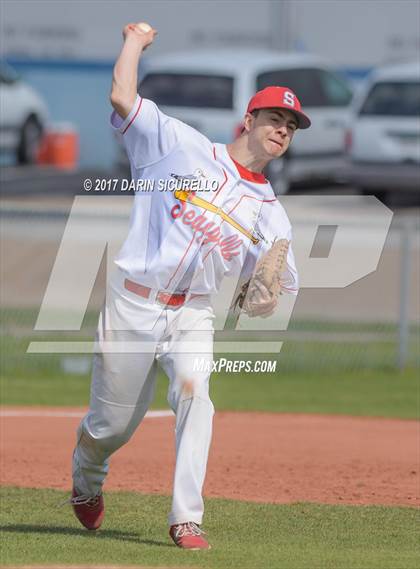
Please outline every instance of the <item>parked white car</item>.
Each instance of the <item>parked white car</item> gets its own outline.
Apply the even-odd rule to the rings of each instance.
[[[12,151],[16,156],[16,161],[20,164],[29,164],[35,161],[36,153],[48,116],[47,108],[41,96],[30,86],[18,77],[12,68],[1,61],[0,66],[0,147],[1,151]]]
[[[369,76],[364,87],[355,99],[352,109],[351,126],[347,135],[347,143],[350,162],[347,179],[364,194],[374,194],[386,202],[392,195],[406,191],[416,191],[420,193],[420,63],[416,62],[385,67],[376,70]]]
[[[330,65],[316,57],[305,54],[285,53],[269,50],[254,50],[211,50],[177,53],[149,58],[143,78],[139,85],[139,93],[144,97],[152,100],[167,114],[183,121],[197,129],[214,142],[226,143],[231,142],[245,112],[249,99],[259,90],[269,85],[287,86],[295,91],[312,122],[311,128],[304,132],[297,132],[291,148],[284,158],[271,162],[266,174],[270,179],[277,194],[287,193],[291,182],[330,180],[335,178],[336,172],[344,163],[344,137],[348,121],[348,110],[352,95],[349,85],[332,71]]]

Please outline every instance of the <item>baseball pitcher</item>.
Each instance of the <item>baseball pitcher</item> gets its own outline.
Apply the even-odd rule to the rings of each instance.
[[[223,277],[243,274],[246,266],[249,276],[234,304],[252,317],[268,316],[275,311],[280,293],[297,294],[298,285],[289,220],[263,173],[266,164],[286,153],[297,128],[306,129],[311,125],[296,95],[286,86],[270,86],[255,94],[249,102],[240,136],[229,145],[213,143],[195,129],[163,113],[153,101],[142,98],[137,92],[137,69],[142,52],[153,43],[157,32],[146,23],[125,25],[123,47],[114,67],[111,100],[114,109],[111,125],[122,137],[129,159],[133,178],[168,182],[173,191],[160,191],[157,185],[152,193],[136,192],[127,238],[115,261],[116,269],[109,285],[97,329],[89,411],[79,426],[73,460],[73,488],[71,502],[77,518],[89,530],[99,529],[104,517],[103,486],[108,470],[110,456],[130,439],[145,415],[153,399],[158,363],[169,378],[168,401],[175,414],[176,464],[174,473],[172,507],[169,516],[169,533],[175,544],[184,549],[206,549],[210,547],[201,527],[204,509],[202,493],[211,438],[214,408],[209,396],[209,371],[193,371],[192,361],[195,356],[211,363],[213,356],[213,319],[212,296],[218,294]]]

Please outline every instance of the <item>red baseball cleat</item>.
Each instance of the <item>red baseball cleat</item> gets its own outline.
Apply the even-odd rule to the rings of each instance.
[[[195,550],[210,549],[211,547],[203,536],[205,532],[194,522],[181,523],[183,524],[172,525],[170,528],[169,535],[177,546],[184,549]]]
[[[96,530],[101,526],[104,516],[104,500],[102,494],[100,494],[94,497],[90,497],[85,495],[79,495],[73,487],[71,500],[70,502],[73,507],[74,513],[82,525],[89,530]]]

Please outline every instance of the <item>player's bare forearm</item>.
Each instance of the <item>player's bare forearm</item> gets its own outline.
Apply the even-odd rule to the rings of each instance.
[[[122,118],[126,118],[131,110],[137,95],[138,69],[139,62],[143,51],[152,43],[157,32],[147,24],[143,23],[137,24],[128,24],[123,31],[124,43],[114,67],[111,93],[110,100],[113,107]]]

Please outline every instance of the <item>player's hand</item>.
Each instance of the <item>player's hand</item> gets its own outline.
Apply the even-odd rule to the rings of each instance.
[[[134,37],[142,46],[144,50],[153,43],[154,39],[157,34],[156,30],[148,24],[144,22],[140,22],[138,23],[130,23],[125,26],[123,30],[123,36],[125,41],[129,37]],[[150,27],[150,30],[146,29]]]
[[[277,297],[271,297],[270,293],[263,283],[257,281],[255,284],[256,288],[256,291],[254,295],[254,302],[261,304],[261,307],[259,317],[266,318],[272,315],[275,311],[278,305],[278,301]]]
[[[255,302],[263,304],[270,302],[272,299],[270,292],[262,282],[256,281],[255,283],[256,291],[255,289],[254,300]]]

